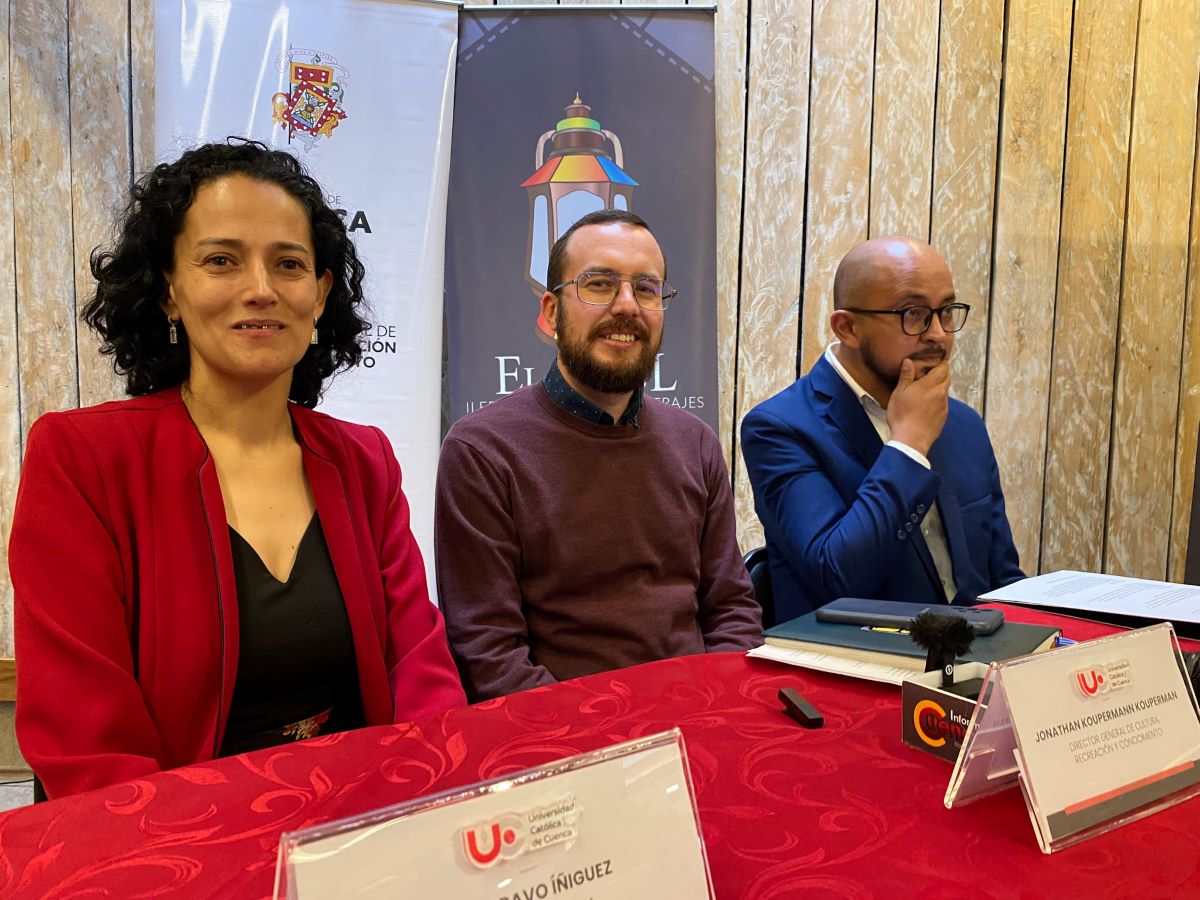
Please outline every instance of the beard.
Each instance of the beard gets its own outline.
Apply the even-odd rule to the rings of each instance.
[[[864,365],[887,387],[889,391],[894,391],[899,381],[899,366],[892,371],[886,370],[875,353],[872,343],[865,341],[860,345],[860,355]],[[920,351],[909,356],[916,366],[923,362],[930,362],[937,364],[946,359],[947,354],[944,348],[939,347]]]
[[[586,335],[577,335],[566,318],[564,304],[559,302],[555,325],[558,336],[557,348],[560,363],[578,382],[599,393],[619,394],[637,390],[652,374],[661,339],[651,346],[648,328],[635,318],[621,322],[621,329],[636,336],[641,350],[634,358],[623,362],[603,362],[595,357],[592,345],[606,331],[610,330],[616,319],[608,318],[594,325]]]

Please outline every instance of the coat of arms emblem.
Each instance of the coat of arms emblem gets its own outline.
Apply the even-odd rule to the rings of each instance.
[[[349,73],[332,57],[317,51],[298,49],[289,49],[277,57],[276,63],[280,71],[288,73],[290,89],[286,92],[281,91],[272,96],[273,122],[288,132],[289,144],[294,139],[298,140],[308,149],[315,145],[320,137],[331,138],[334,130],[347,115],[342,106]]]

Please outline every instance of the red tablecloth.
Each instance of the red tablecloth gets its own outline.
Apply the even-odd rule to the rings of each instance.
[[[1042,855],[1017,788],[951,812],[942,805],[951,766],[902,744],[898,689],[723,654],[665,661],[530,691],[412,725],[371,728],[181,769],[121,785],[0,815],[0,895],[26,897],[265,897],[272,891],[279,833],[405,800],[679,726],[683,731],[716,892],[719,898],[866,897],[1200,897],[1200,803],[1186,803],[1051,856]],[[804,730],[784,716],[775,694],[784,686],[797,687],[826,716],[823,730]],[[1066,633],[1082,639],[1110,631],[1106,627],[1070,621]],[[1011,610],[1010,619],[1050,621],[1041,614]]]

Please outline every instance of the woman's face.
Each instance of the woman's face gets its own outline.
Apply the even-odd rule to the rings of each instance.
[[[302,204],[278,185],[232,174],[206,183],[198,189],[174,244],[173,271],[164,274],[169,292],[162,309],[173,319],[181,319],[190,347],[190,383],[223,382],[258,388],[285,377],[290,385],[291,371],[307,351],[315,319],[320,317],[332,283],[331,272],[316,272],[310,221]]]

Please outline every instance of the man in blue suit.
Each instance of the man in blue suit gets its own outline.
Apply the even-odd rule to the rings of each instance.
[[[971,602],[981,593],[1023,578],[1007,518],[995,456],[982,419],[970,407],[949,397],[950,363],[955,334],[966,322],[969,306],[956,302],[952,278],[945,260],[924,241],[889,236],[855,246],[840,263],[834,282],[835,309],[829,321],[836,338],[806,376],[754,409],[744,420],[740,434],[758,515],[764,526],[778,621],[785,621],[842,596],[934,603]]]

